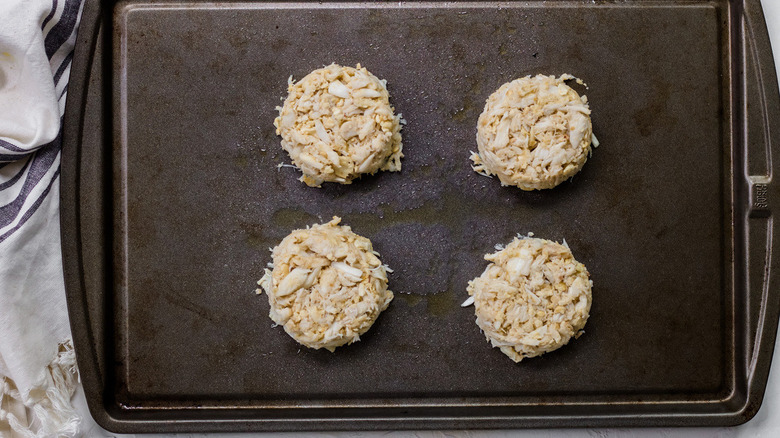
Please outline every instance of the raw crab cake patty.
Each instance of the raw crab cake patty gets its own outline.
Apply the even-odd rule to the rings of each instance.
[[[580,96],[563,81],[575,78],[569,74],[559,77],[538,75],[517,79],[503,85],[487,99],[485,107],[478,120],[476,140],[479,152],[471,155],[474,170],[480,173],[498,176],[502,185],[516,186],[524,190],[546,189],[554,187],[575,174],[583,167],[591,150],[591,141],[598,145],[593,135],[587,96]]]
[[[372,174],[379,170],[400,171],[402,154],[401,127],[401,115],[394,115],[394,109],[389,102],[389,95],[385,81],[379,79],[358,64],[356,68],[332,65],[313,71],[298,82],[288,81],[288,95],[274,122],[276,133],[282,137],[281,144],[294,163],[303,173],[301,180],[309,186],[318,187],[324,182],[335,182],[347,184],[363,174]]]
[[[273,263],[258,284],[263,288],[257,290],[258,295],[265,289],[270,305],[270,318],[277,324],[282,325],[287,333],[299,343],[314,349],[324,348],[333,351],[337,347],[359,341],[359,336],[367,331],[393,298],[393,293],[387,289],[387,266],[382,264],[369,239],[356,234],[347,226],[339,226],[340,218],[335,217],[330,222],[292,231],[272,252]]]
[[[476,322],[493,346],[498,348],[515,362],[558,349],[581,334],[588,318],[592,300],[591,290],[592,284],[585,266],[575,260],[568,247],[548,240],[527,237],[514,239],[509,245],[495,253],[486,255],[485,259],[491,262],[480,276],[469,282],[467,290],[470,297],[464,305],[474,302],[476,317]]]

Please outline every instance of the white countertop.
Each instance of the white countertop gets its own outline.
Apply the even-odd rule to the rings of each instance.
[[[628,429],[564,429],[491,431],[405,432],[358,432],[293,434],[297,437],[317,437],[362,438],[414,436],[424,438],[458,438],[551,437],[572,438],[576,437],[599,438],[617,437],[636,438],[679,437],[688,438],[735,437],[772,438],[780,436],[780,367],[774,366],[770,374],[765,399],[757,415],[746,424],[731,428],[692,428],[678,429],[662,428]],[[776,65],[780,66],[780,0],[762,0],[772,44],[776,49],[774,56]],[[118,435],[107,432],[94,423],[87,410],[83,392],[79,391],[75,403],[84,416],[83,435],[90,438],[117,437],[129,438],[135,435]],[[249,434],[154,434],[141,436],[152,438],[162,438],[207,437],[211,438],[256,436],[266,438],[282,436],[291,437],[291,433]],[[780,364],[780,344],[776,344],[773,363]]]

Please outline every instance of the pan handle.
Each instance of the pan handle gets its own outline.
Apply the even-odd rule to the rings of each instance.
[[[777,257],[773,257],[773,248],[780,248],[780,235],[774,232],[774,213],[780,212],[780,187],[774,179],[777,162],[773,156],[780,150],[776,145],[780,140],[780,94],[770,41],[760,0],[745,0],[742,18],[741,46],[745,49],[735,63],[742,68],[741,84],[734,94],[743,98],[737,113],[744,113],[743,126],[737,128],[737,143],[744,147],[742,167],[744,179],[737,177],[735,191],[738,199],[746,199],[742,212],[735,211],[736,255],[739,256],[739,233],[744,230],[744,256],[734,260],[742,265],[744,276],[741,280],[737,269],[737,281],[746,287],[746,302],[736,304],[744,313],[748,329],[747,338],[749,362],[746,371],[748,396],[747,409],[756,412],[763,398],[776,337],[780,312],[780,294],[778,290],[780,268]]]

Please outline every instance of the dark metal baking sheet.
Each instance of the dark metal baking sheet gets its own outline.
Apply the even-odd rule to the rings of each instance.
[[[573,1],[398,3],[87,1],[76,51],[66,114],[62,170],[62,231],[68,301],[79,363],[91,412],[100,425],[118,432],[236,430],[289,430],[739,424],[754,416],[763,397],[777,325],[773,216],[780,194],[772,178],[780,118],[777,81],[759,1],[637,1]],[[280,328],[271,328],[266,299],[253,294],[271,247],[291,230],[335,215],[372,240],[394,272],[389,282],[397,297],[361,342],[331,353],[300,348]],[[290,74],[297,78],[329,62],[364,65],[388,82],[393,104],[405,116],[403,171],[364,178],[349,186],[304,187],[294,169],[276,167],[286,159],[271,123]],[[473,310],[460,308],[467,282],[485,268],[482,255],[521,232],[566,241],[588,267],[594,282],[594,303],[584,337],[557,351],[516,365],[486,343],[474,322]],[[579,175],[554,190],[526,193],[475,174],[469,165],[476,120],[488,95],[505,81],[535,73],[576,75],[585,81],[600,145]]]

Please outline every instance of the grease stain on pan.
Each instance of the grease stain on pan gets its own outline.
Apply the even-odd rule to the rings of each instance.
[[[306,212],[301,209],[289,208],[282,208],[275,211],[272,216],[272,221],[275,226],[291,231],[295,229],[300,229],[312,224],[319,223],[319,219],[315,216]]]
[[[459,309],[459,306],[455,299],[455,294],[450,288],[449,290],[426,296],[427,304],[427,309],[430,314],[437,317],[443,317],[453,312],[454,310]]]
[[[234,164],[238,167],[244,169],[248,167],[249,163],[248,157],[244,156],[239,156],[234,158]]]
[[[395,293],[395,298],[403,300],[409,307],[414,307],[421,302],[423,298],[421,295],[410,293]]]
[[[239,225],[246,236],[246,240],[249,245],[255,248],[262,249],[266,248],[268,239],[263,232],[264,226],[260,224],[256,224],[243,222],[240,222]]]

